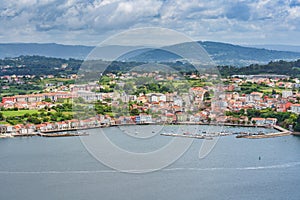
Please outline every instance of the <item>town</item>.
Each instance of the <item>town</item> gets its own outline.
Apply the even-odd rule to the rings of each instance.
[[[212,123],[218,124],[255,125],[268,126],[279,125],[290,130],[299,128],[300,98],[300,80],[283,75],[233,75],[229,77],[219,77],[215,74],[199,74],[195,73],[183,74],[173,73],[169,74],[158,71],[141,73],[132,71],[125,73],[108,73],[102,76],[99,81],[94,81],[83,84],[76,84],[77,75],[73,75],[50,83],[44,80],[55,80],[53,76],[39,77],[39,81],[43,79],[46,83],[41,91],[37,91],[30,94],[7,95],[2,97],[0,116],[1,123],[0,128],[1,134],[30,134],[36,132],[45,132],[69,130],[118,125],[146,124],[185,123],[205,124]],[[0,76],[1,82],[21,85],[25,83],[34,87],[36,76]],[[2,90],[7,89],[8,85],[3,85]]]

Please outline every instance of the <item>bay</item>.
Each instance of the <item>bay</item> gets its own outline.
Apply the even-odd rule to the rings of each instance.
[[[220,137],[210,153],[204,159],[199,159],[198,154],[202,144],[206,140],[199,140],[195,139],[190,147],[178,160],[167,167],[157,171],[146,173],[136,174],[120,172],[104,165],[96,159],[87,150],[79,137],[51,138],[30,137],[26,138],[0,139],[0,199],[25,199],[36,200],[41,199],[46,200],[61,199],[65,200],[84,199],[128,199],[132,200],[137,199],[226,199],[299,199],[300,195],[299,185],[300,181],[300,137],[290,136],[265,139],[238,139],[233,136]],[[162,147],[170,142],[173,138],[160,135],[156,132],[168,132],[178,130],[182,127],[170,126],[160,128],[153,126],[134,126],[125,128],[113,127],[104,129],[106,136],[115,144],[121,148],[135,152],[149,152]],[[223,127],[222,130],[226,132],[255,132],[260,131],[275,132],[271,129],[240,128],[234,127]],[[192,126],[198,133],[202,132],[219,131],[216,127],[208,126]],[[98,134],[96,129],[89,134]]]

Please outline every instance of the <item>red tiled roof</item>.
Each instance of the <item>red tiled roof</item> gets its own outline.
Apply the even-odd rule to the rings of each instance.
[[[259,120],[265,120],[265,118],[261,118],[257,117],[255,118],[253,118],[251,119],[256,121]]]

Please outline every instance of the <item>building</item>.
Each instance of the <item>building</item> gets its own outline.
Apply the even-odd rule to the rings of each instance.
[[[293,92],[291,91],[290,91],[284,90],[286,91],[282,91],[282,98],[287,98],[293,96]]]
[[[252,118],[251,121],[255,123],[257,125],[272,125],[270,126],[276,125],[277,121],[277,119],[275,118]]]
[[[300,114],[300,104],[292,104],[290,107],[291,112],[298,114]]]
[[[252,118],[251,121],[253,124],[260,125],[265,125],[265,118],[261,118],[255,117],[257,118]]]
[[[139,116],[139,122],[142,123],[152,123],[152,116],[150,115],[141,113]]]
[[[277,121],[277,119],[275,118],[266,118],[265,120],[265,124],[268,125],[276,125]]]
[[[8,97],[3,97],[2,99],[2,103],[9,102],[19,102],[33,103],[40,102],[46,99],[50,99],[52,101],[56,101],[59,99],[63,99],[70,98],[74,97],[74,94],[67,92],[55,92],[51,93],[33,94],[23,95],[19,95]]]

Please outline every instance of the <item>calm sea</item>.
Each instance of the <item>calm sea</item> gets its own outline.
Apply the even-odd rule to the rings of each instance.
[[[204,140],[194,140],[190,148],[176,162],[161,170],[142,174],[134,174],[119,172],[103,165],[88,152],[78,137],[58,138],[43,138],[37,137],[5,139],[0,139],[0,200],[75,200],[79,199],[86,200],[103,200],[110,199],[135,200],[171,199],[175,200],[190,199],[223,199],[238,200],[245,199],[249,200],[266,199],[274,200],[291,199],[300,200],[300,137],[291,136],[265,139],[236,139],[233,135],[220,138],[210,154],[202,159],[198,158],[199,150]],[[132,151],[147,152],[163,146],[172,140],[173,138],[156,134],[156,126],[141,126],[139,127],[130,127],[125,130],[114,127],[105,129],[105,133],[110,140],[122,148]],[[225,128],[225,132],[255,132],[259,131],[274,132],[274,130],[270,130],[250,128]],[[171,132],[179,127],[170,126],[160,131]],[[197,132],[209,132],[210,128],[202,126]],[[152,137],[148,138],[144,134],[154,133]],[[141,135],[141,139],[134,137],[134,135]]]

